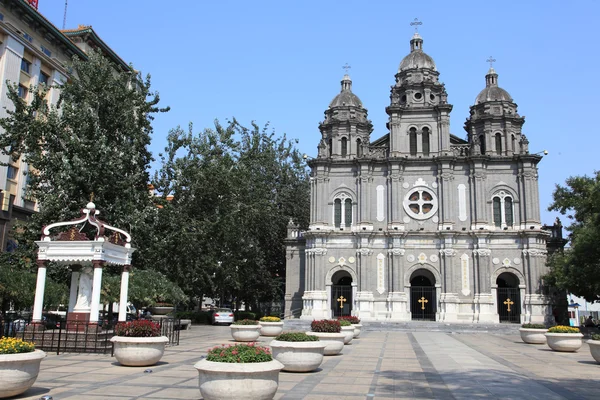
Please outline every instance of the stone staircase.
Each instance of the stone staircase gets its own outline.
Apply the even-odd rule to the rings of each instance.
[[[518,334],[519,324],[479,324],[449,323],[430,321],[389,322],[371,321],[365,321],[360,323],[363,325],[362,332],[377,331],[396,331],[415,332],[424,331],[454,333],[481,333],[504,334]],[[284,330],[310,331],[310,320],[290,319],[284,320]]]

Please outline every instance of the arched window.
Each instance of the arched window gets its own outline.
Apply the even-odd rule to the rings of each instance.
[[[352,200],[350,196],[345,193],[341,193],[334,198],[333,220],[335,228],[351,228],[353,220],[352,207]]]
[[[485,140],[485,136],[484,135],[480,135],[482,136],[479,136],[480,154],[484,155],[486,152]]]
[[[347,140],[344,136],[341,140],[341,155],[342,157],[346,157],[347,155]]]
[[[362,144],[361,139],[357,139],[356,142],[356,147],[357,157],[361,158],[363,154],[362,149]]]
[[[497,155],[502,155],[502,138],[500,133],[496,133],[495,138],[495,150]]]
[[[429,156],[430,150],[430,136],[429,129],[425,126],[422,130],[422,147],[423,155],[425,156]]]
[[[492,198],[493,210],[493,215],[494,225],[499,228],[503,228],[505,229],[513,227],[514,221],[513,201],[512,196],[508,193],[504,191],[500,191]]]
[[[329,157],[332,157],[332,148],[333,146],[332,139],[329,139],[328,144]]]
[[[514,135],[511,135],[511,144],[513,155],[516,151],[516,140]]]
[[[412,127],[414,128],[410,128],[409,135],[409,145],[410,153],[412,156],[416,156],[417,152],[417,135],[416,128]]]

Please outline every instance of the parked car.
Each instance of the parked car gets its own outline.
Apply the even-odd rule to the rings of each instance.
[[[234,321],[234,315],[233,311],[229,308],[218,308],[213,311],[212,318],[212,325],[219,324],[224,324],[231,325]]]

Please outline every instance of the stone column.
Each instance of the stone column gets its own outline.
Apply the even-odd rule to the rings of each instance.
[[[125,265],[122,272],[121,279],[119,310],[118,321],[122,322],[126,321],[127,307],[128,295],[128,291],[129,273],[131,269],[131,265]]]
[[[42,317],[44,294],[45,289],[46,273],[46,260],[37,260],[38,271],[37,276],[36,288],[35,295],[33,312],[32,321],[34,323],[42,323]]]
[[[474,194],[472,198],[473,204],[475,204],[475,210],[476,214],[475,223],[475,229],[478,229],[487,225],[486,210],[487,203],[485,197],[485,187],[484,182],[486,178],[486,174],[482,171],[477,171],[480,167],[476,167],[476,171],[475,171],[472,175],[472,180],[474,184]]]
[[[90,316],[89,323],[97,323],[99,318],[100,295],[102,279],[102,271],[104,262],[99,260],[93,260],[93,277],[92,290]]]
[[[77,299],[78,286],[79,282],[80,274],[80,270],[81,266],[72,266],[72,271],[70,288],[70,292],[68,310],[69,313],[73,312]]]

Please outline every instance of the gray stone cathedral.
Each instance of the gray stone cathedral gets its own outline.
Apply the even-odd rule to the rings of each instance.
[[[541,228],[537,165],[543,157],[529,152],[527,138],[522,132],[524,121],[509,93],[498,86],[498,75],[492,67],[485,77],[485,87],[477,96],[465,124],[466,141],[450,133],[451,105],[433,59],[423,51],[423,38],[416,32],[410,41],[410,53],[401,61],[391,91],[386,135],[372,140],[373,127],[359,97],[352,92],[352,81],[346,74],[341,81],[341,91],[331,102],[319,127],[321,134],[317,157],[308,161],[311,171],[310,228],[302,233],[291,221],[288,229],[285,313],[305,319],[320,319],[353,314],[364,320],[406,321],[411,319],[477,323],[522,322],[542,323],[552,317],[540,277],[545,273],[547,232]]]

